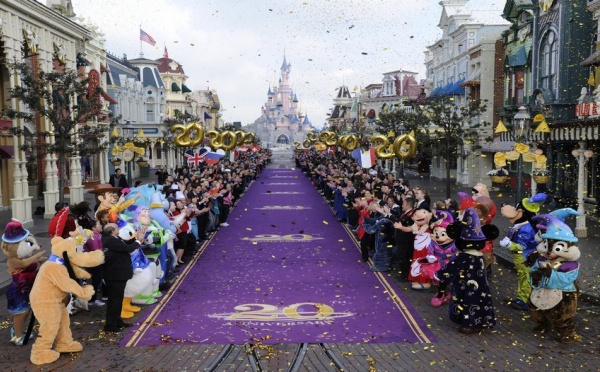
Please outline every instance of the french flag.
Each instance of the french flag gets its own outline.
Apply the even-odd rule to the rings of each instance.
[[[362,152],[360,148],[354,150],[351,154],[352,157],[356,159],[359,164],[362,168],[370,168],[376,164],[377,159],[375,153],[375,148],[370,148],[368,151]]]

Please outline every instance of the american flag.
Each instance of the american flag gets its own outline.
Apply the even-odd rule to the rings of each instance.
[[[148,43],[153,46],[157,43],[156,42],[151,36],[141,29],[140,30],[140,40],[144,41]]]

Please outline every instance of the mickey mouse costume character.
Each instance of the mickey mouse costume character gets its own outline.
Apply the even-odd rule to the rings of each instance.
[[[531,288],[529,284],[529,270],[526,263],[530,255],[536,251],[537,244],[535,240],[536,231],[531,220],[538,213],[546,198],[546,194],[542,193],[538,193],[530,198],[525,198],[514,207],[506,205],[501,208],[501,214],[508,219],[513,225],[509,231],[508,235],[500,241],[500,247],[509,249],[513,253],[513,257],[518,277],[517,299],[511,302],[521,310],[527,310],[526,303],[531,292]]]
[[[485,247],[486,241],[495,239],[499,233],[497,227],[490,224],[482,226],[476,211],[472,208],[468,208],[463,212],[462,220],[447,226],[447,234],[455,240],[456,246],[460,252],[455,259],[449,262],[446,267],[436,272],[435,276],[439,283],[439,291],[444,295],[446,286],[452,283],[452,295],[449,306],[449,316],[451,321],[459,325],[458,331],[465,334],[476,333],[488,328],[495,326],[495,315],[489,286],[484,268],[483,255],[480,250]]]
[[[534,264],[530,272],[530,283],[533,288],[528,302],[531,318],[538,325],[534,330],[545,330],[555,328],[561,335],[560,342],[569,343],[582,340],[580,336],[576,334],[574,320],[577,308],[577,302],[579,291],[576,281],[579,271],[579,262],[580,252],[578,247],[574,245],[578,241],[569,226],[554,215],[549,214],[537,216],[533,218],[540,230],[546,230],[541,236],[544,240],[537,248],[541,256]]]

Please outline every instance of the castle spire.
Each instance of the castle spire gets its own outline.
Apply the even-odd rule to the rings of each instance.
[[[281,69],[285,69],[289,66],[288,65],[286,58],[285,47],[284,49],[284,57],[283,62],[281,68]]]

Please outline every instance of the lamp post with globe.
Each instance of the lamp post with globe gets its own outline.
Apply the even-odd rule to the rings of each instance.
[[[585,150],[585,142],[580,142],[579,148],[572,151],[572,154],[576,159],[578,163],[578,181],[577,194],[578,206],[577,210],[579,214],[576,218],[576,222],[575,235],[578,237],[587,237],[587,232],[584,202],[584,197],[586,182],[586,170],[585,166],[588,161],[595,153],[591,150]]]

